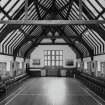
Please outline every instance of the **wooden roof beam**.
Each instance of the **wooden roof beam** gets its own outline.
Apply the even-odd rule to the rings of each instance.
[[[27,25],[82,25],[95,24],[105,24],[105,20],[0,20],[0,24],[14,24]]]
[[[73,0],[69,0],[71,1],[69,4],[69,8],[67,12],[66,18],[68,21],[68,18],[70,14],[71,8],[72,8]]]
[[[28,0],[25,0],[25,20],[28,20]]]
[[[38,0],[34,0],[34,4],[36,8],[37,14],[39,19],[41,19],[41,17],[38,5]]]
[[[60,39],[63,37],[61,36],[44,36],[45,39],[53,38]],[[75,39],[80,38],[78,36],[74,36],[72,35],[67,37],[70,39]],[[34,39],[38,37],[35,36],[29,36],[29,39]]]
[[[39,45],[70,45],[70,43],[36,43]]]
[[[82,20],[82,0],[79,0],[79,19]]]

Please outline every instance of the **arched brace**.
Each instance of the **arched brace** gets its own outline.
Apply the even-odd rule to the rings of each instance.
[[[30,49],[26,51],[24,55],[24,59],[26,59],[29,55],[30,57],[30,55],[37,46],[38,48],[38,44],[37,44],[31,48],[28,48]]]
[[[47,29],[43,29],[43,31],[35,40],[32,45],[33,46],[30,46],[28,50],[25,52],[24,57],[25,59],[29,50],[30,52],[31,49],[36,47],[37,46],[39,45],[37,44],[41,42],[43,38],[45,38],[46,33],[50,30]]]
[[[77,35],[76,41],[77,40],[85,46],[88,51],[91,58],[95,55],[94,54],[93,48],[92,50],[89,46],[82,38],[72,26],[69,26]]]
[[[41,19],[40,11],[38,5],[38,0],[34,0],[34,4],[36,8],[36,10],[39,20]]]
[[[69,47],[71,47],[76,50],[82,60],[83,57],[83,53],[81,53],[81,52],[74,44],[70,44]]]
[[[31,47],[30,45],[30,48],[25,52],[24,57],[25,58],[26,58],[29,51],[33,48],[37,47],[38,46],[38,42],[39,44],[43,38],[43,36],[40,40],[34,41],[37,43],[33,43]]]
[[[80,55],[81,58],[83,58],[83,54],[75,45],[64,32],[61,28],[62,27],[55,27],[56,30],[60,33],[62,33],[60,35],[67,43],[71,43],[68,45],[71,46],[76,49],[76,50]]]
[[[14,58],[16,58],[17,54],[22,46],[29,41],[32,41],[33,43],[33,38],[36,42],[38,40],[39,36],[35,37],[30,37],[29,35],[33,34],[32,33],[36,28],[36,26],[34,27],[33,28],[30,32],[28,36],[24,38],[22,42],[18,45],[14,51],[13,55],[14,53]],[[44,27],[42,27],[42,30],[44,30],[45,33],[46,31],[45,32],[46,28]],[[49,28],[47,26],[47,32]],[[44,33],[42,31],[42,34],[41,35]]]
[[[17,56],[17,52],[18,53],[20,48],[26,43],[27,43],[27,42],[32,40],[29,35],[30,35],[31,35],[34,30],[35,30],[37,26],[34,26],[30,32],[28,36],[25,37],[21,42],[15,49],[13,53],[14,56]]]
[[[14,61],[16,58],[17,54],[19,50],[23,45],[29,41],[29,40],[25,38],[19,45],[13,52]]]
[[[90,55],[91,59],[93,58],[94,54],[93,50],[92,50],[82,38],[80,39],[79,37],[77,40],[84,45],[87,49]]]

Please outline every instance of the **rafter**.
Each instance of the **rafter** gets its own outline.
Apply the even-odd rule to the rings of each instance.
[[[13,29],[19,28],[20,25],[34,25],[32,26],[37,25],[42,25],[40,26],[45,25],[43,26],[47,25],[50,26],[48,25],[52,26],[55,25],[53,26],[57,25],[55,26],[62,25],[70,25],[68,26],[72,27],[72,25],[93,25],[93,28],[95,24],[96,25],[95,28],[92,29],[96,30],[96,26],[97,28],[99,24],[105,24],[105,20],[90,20],[86,21],[88,20],[84,21],[86,20],[81,20],[82,18],[82,9],[81,5],[82,6],[79,2],[79,6],[81,7],[80,14],[80,20],[74,20],[70,21],[72,20],[24,20],[26,21],[22,20],[11,20],[12,19],[11,18],[7,16],[9,16],[8,13],[7,13],[3,10],[2,10],[6,17],[8,17],[10,20],[5,20],[7,21],[3,20],[0,20],[0,23],[3,24],[9,24],[9,26],[15,25],[13,26],[17,27]],[[28,34],[23,31],[25,30],[18,29],[24,34],[25,38],[20,45],[22,46],[25,42],[23,41],[26,40],[26,42],[30,40],[31,40],[31,38],[35,39],[35,42],[37,38],[33,37],[29,37],[29,36]],[[79,34],[77,38],[76,36],[76,40],[78,40],[85,45],[85,46],[91,54],[92,56],[93,52],[92,54],[92,49],[90,48],[82,38],[83,37],[79,37]],[[63,19],[68,19],[67,18],[69,16],[70,9],[69,7],[68,13],[66,17],[66,18],[64,18],[64,17],[62,14],[62,13],[59,12],[60,16],[62,17],[63,16],[63,17]],[[37,4],[37,12],[39,19],[41,19],[40,12],[39,14],[38,8],[39,10],[38,6],[39,4]],[[50,10],[42,5],[45,10],[46,8],[46,14],[50,13]],[[20,47],[17,47],[16,50],[16,52],[19,51]],[[38,43],[39,45],[40,40],[37,41],[39,41],[36,45],[35,43],[36,47]],[[74,31],[76,32],[75,28]],[[79,1],[82,2],[82,0]],[[104,12],[103,10],[102,14]],[[89,17],[91,17],[90,14]],[[85,32],[85,31],[86,30],[82,31]],[[45,36],[42,37],[45,38]],[[104,39],[105,39],[105,38],[103,35]],[[66,40],[68,39],[66,38],[65,38]],[[59,11],[58,9],[57,12]],[[99,16],[101,15],[100,13]],[[73,38],[75,37],[70,37]],[[69,42],[71,41],[70,39]],[[38,1],[36,2],[38,3]]]
[[[40,21],[41,17],[38,5],[38,0],[34,0],[34,4],[36,8],[37,14],[39,18]]]
[[[42,5],[43,4],[38,3],[38,4],[43,10],[48,11],[49,9]]]
[[[87,27],[81,32],[80,37],[82,37],[82,35],[89,29]]]
[[[9,19],[11,19],[7,12],[0,6],[0,12],[4,12],[2,13]]]
[[[69,8],[67,12],[66,19],[68,19],[70,13],[71,7],[72,9],[73,0],[69,0],[71,1],[69,4]]]
[[[82,0],[79,0],[79,19],[82,20]]]
[[[28,20],[28,0],[25,0],[25,20]]]
[[[68,2],[68,3],[59,9],[57,9],[61,12],[68,6],[70,5],[70,2]]]
[[[93,24],[89,25],[87,23],[88,27],[88,28],[92,29],[98,33],[100,34],[100,35],[104,40],[105,42],[105,35],[104,34],[105,32],[100,26],[100,23],[96,24],[91,25]],[[83,3],[82,8],[82,10],[84,14],[89,18],[87,19],[93,20],[95,18],[92,17],[90,12],[89,11],[88,7],[86,7]],[[79,1],[78,0],[74,0],[74,1],[79,7]],[[103,22],[101,24],[105,24],[105,20],[102,21],[104,22],[100,21]]]
[[[52,3],[52,5],[55,5],[56,0],[53,0]]]
[[[13,30],[20,28],[20,25],[15,24],[13,25],[14,24],[10,24],[6,26],[5,29],[6,30],[3,30],[0,34],[1,34],[0,37],[0,42],[5,38],[7,34]],[[19,18],[24,11],[24,6],[20,9],[22,10],[17,12],[19,13],[15,15],[14,18],[12,18],[15,20]],[[0,8],[1,12],[3,12],[6,17],[8,17],[9,20],[13,19],[11,18],[8,14],[7,11],[6,13],[2,7],[0,7],[1,9]],[[29,5],[32,3],[32,0],[30,0]]]
[[[105,7],[102,12],[100,12],[96,19],[97,19],[105,13]]]

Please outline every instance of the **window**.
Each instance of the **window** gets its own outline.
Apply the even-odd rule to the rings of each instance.
[[[7,69],[7,63],[5,62],[0,62],[0,76],[2,77],[3,76],[7,76],[7,72],[9,72]]]
[[[105,76],[105,62],[101,62],[101,76]]]
[[[44,65],[47,66],[63,66],[63,50],[45,50],[44,53]]]

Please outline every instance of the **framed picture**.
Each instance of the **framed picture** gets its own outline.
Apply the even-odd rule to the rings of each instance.
[[[34,59],[32,64],[35,65],[40,65],[40,59]]]

